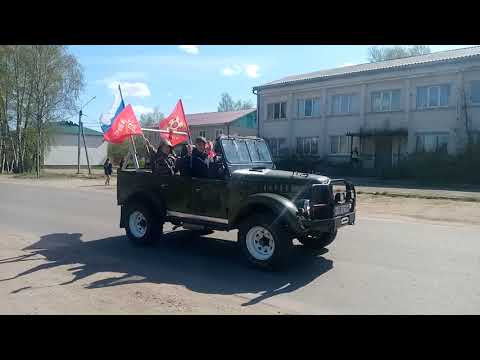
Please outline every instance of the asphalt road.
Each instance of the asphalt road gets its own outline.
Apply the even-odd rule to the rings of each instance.
[[[408,222],[398,219],[378,219],[359,216],[357,225],[342,229],[334,243],[319,253],[311,253],[299,245],[295,247],[294,262],[288,271],[277,273],[260,272],[244,266],[235,245],[236,232],[217,232],[205,238],[191,238],[189,232],[180,230],[168,233],[163,240],[152,248],[135,248],[128,243],[123,230],[118,228],[119,214],[114,191],[101,191],[93,187],[80,190],[61,189],[33,185],[0,183],[0,313],[32,312],[37,313],[84,313],[86,308],[97,306],[103,300],[103,308],[122,313],[136,313],[139,308],[125,299],[120,306],[115,302],[130,295],[119,290],[126,285],[143,289],[166,284],[180,287],[191,297],[209,295],[226,301],[230,299],[243,308],[258,308],[263,305],[282,313],[324,314],[480,314],[480,227]],[[58,289],[79,282],[83,283],[75,296],[46,288]],[[104,299],[93,294],[103,287],[110,291]],[[158,290],[150,288],[150,296]]]

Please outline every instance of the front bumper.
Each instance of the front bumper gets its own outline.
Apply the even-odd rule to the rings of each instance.
[[[332,218],[320,220],[312,220],[305,223],[302,231],[303,235],[309,234],[313,234],[329,232],[331,233],[335,232],[339,228],[348,225],[355,225],[355,212],[350,212]]]

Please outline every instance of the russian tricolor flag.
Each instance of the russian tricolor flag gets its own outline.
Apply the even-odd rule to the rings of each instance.
[[[107,133],[113,124],[115,120],[125,108],[125,105],[123,99],[120,99],[120,103],[113,117],[108,116],[112,114],[104,114],[101,119],[101,128],[104,134]]]
[[[121,97],[120,103],[116,111],[114,116],[110,118],[108,113],[100,118],[101,128],[104,134],[104,140],[108,142],[117,144],[122,142],[132,135],[143,135],[140,124],[135,114],[131,105],[125,106],[123,99]]]

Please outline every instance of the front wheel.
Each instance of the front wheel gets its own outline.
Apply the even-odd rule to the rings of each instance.
[[[274,270],[278,269],[287,265],[293,245],[291,238],[276,217],[269,214],[259,214],[261,215],[252,216],[244,220],[239,228],[238,237],[239,245],[244,256],[249,263],[261,269]]]
[[[136,245],[148,245],[153,243],[156,239],[162,235],[163,229],[163,222],[158,223],[155,218],[153,212],[145,205],[135,203],[128,206],[126,212],[126,233],[128,238]]]
[[[336,232],[330,233],[323,233],[319,235],[315,236],[308,235],[298,238],[299,242],[305,246],[307,248],[308,248],[316,250],[322,249],[331,244],[335,239],[337,234],[337,230],[334,231]]]

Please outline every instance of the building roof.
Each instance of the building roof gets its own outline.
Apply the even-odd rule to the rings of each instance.
[[[61,121],[52,124],[52,132],[56,133],[77,135],[78,133],[78,124],[74,123],[70,121]],[[83,126],[84,134],[84,135],[89,136],[103,136],[103,133]]]
[[[324,80],[337,77],[352,75],[358,75],[370,72],[377,72],[391,70],[396,70],[418,66],[457,61],[473,58],[480,58],[480,46],[437,52],[427,54],[371,63],[367,63],[330,69],[324,70],[298,75],[288,76],[265,84],[254,88],[254,90],[271,87],[275,87],[300,82],[307,82],[313,80]]]
[[[227,124],[232,122],[242,117],[251,113],[256,112],[256,109],[249,109],[245,110],[226,112],[214,112],[191,114],[186,114],[187,120],[190,126]]]

